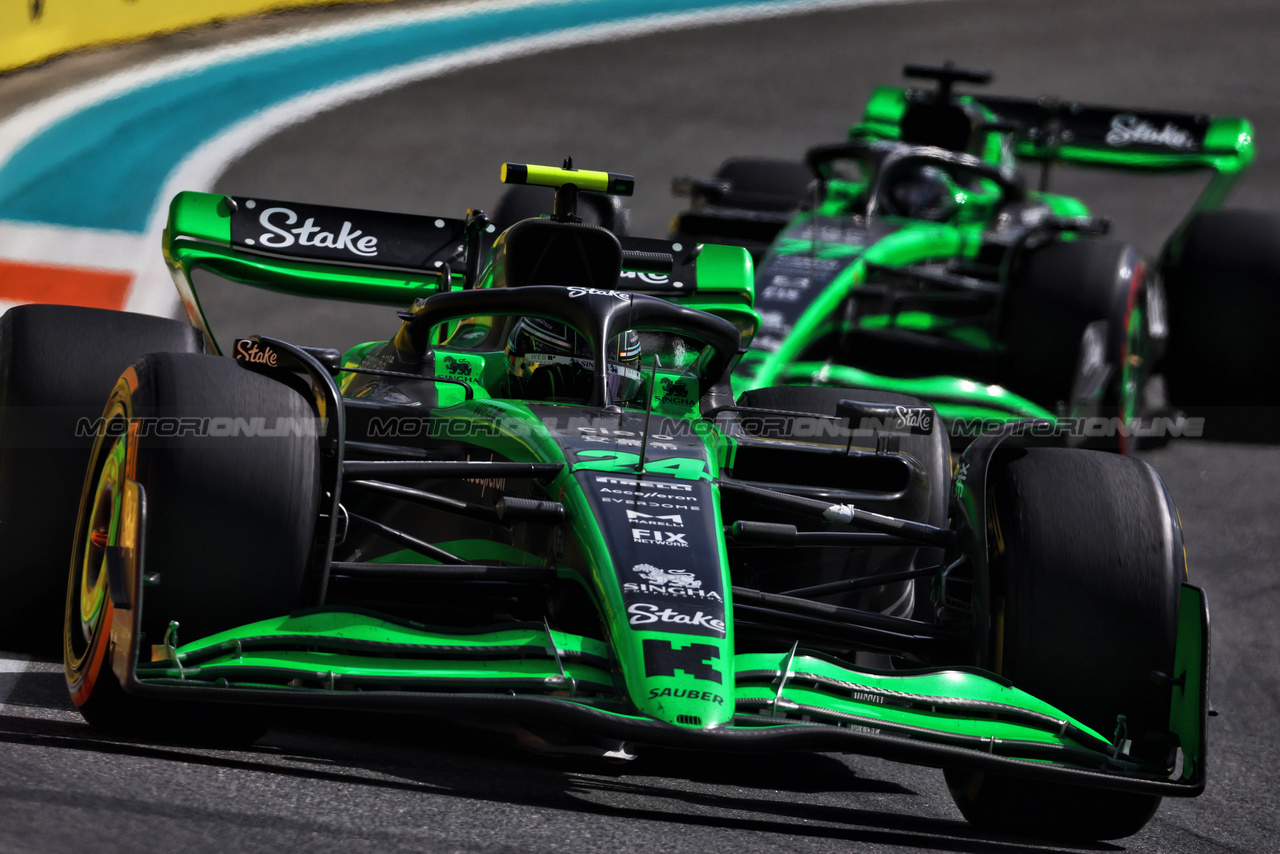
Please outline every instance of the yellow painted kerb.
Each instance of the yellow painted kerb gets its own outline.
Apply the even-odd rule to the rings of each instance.
[[[0,72],[22,67],[73,50],[135,40],[213,22],[281,9],[330,5],[353,0],[0,0]],[[383,0],[354,0],[358,2],[387,2]]]

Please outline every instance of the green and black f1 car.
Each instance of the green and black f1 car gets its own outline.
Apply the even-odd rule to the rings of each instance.
[[[764,323],[734,382],[739,390],[790,384],[878,388],[914,394],[932,402],[962,441],[991,423],[1022,418],[1061,419],[1049,432],[1126,451],[1135,435],[1163,436],[1184,432],[1169,403],[1194,414],[1209,405],[1247,404],[1280,382],[1280,363],[1271,351],[1270,330],[1280,318],[1280,217],[1270,213],[1216,210],[1253,157],[1252,128],[1246,119],[1087,106],[1075,103],[953,93],[956,82],[987,83],[990,73],[950,67],[907,66],[907,76],[937,80],[937,91],[878,88],[846,140],[810,149],[804,163],[753,158],[731,158],[711,180],[676,179],[676,192],[693,197],[693,205],[673,221],[674,240],[731,243],[749,248],[758,261],[756,303]],[[1047,191],[1051,166],[1057,164],[1151,173],[1203,170],[1213,174],[1194,208],[1153,262],[1131,246],[1104,237],[1109,226],[1076,199]],[[1038,189],[1029,186],[1020,165],[1042,164]]]
[[[556,212],[494,233],[485,215],[421,217],[197,193],[175,197],[163,245],[192,323],[52,305],[12,308],[0,322],[3,393],[0,517],[6,632],[15,629],[61,581],[71,551],[62,636],[67,685],[91,725],[140,738],[247,741],[261,734],[264,706],[393,712],[520,725],[549,748],[621,756],[649,744],[710,751],[816,750],[861,753],[942,768],[963,814],[985,828],[1093,838],[1127,836],[1145,825],[1163,796],[1194,796],[1204,789],[1208,629],[1204,593],[1188,583],[1179,521],[1166,488],[1151,467],[1129,458],[1076,449],[1032,447],[1006,429],[978,438],[954,466],[936,410],[904,396],[861,390],[776,388],[736,401],[730,379],[756,324],[749,253],[738,247],[633,239],[576,221],[576,192],[629,193],[629,175],[506,164],[505,180],[556,187]],[[339,353],[260,336],[218,344],[191,283],[195,269],[276,291],[400,306],[394,337]]]

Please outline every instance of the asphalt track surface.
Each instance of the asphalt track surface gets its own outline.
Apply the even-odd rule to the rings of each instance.
[[[708,175],[727,154],[799,155],[808,144],[840,138],[874,84],[895,81],[902,62],[952,60],[996,70],[995,92],[1250,116],[1262,154],[1233,197],[1235,206],[1280,209],[1280,8],[1269,2],[989,2],[964,0],[835,11],[653,37],[527,58],[406,87],[319,117],[271,139],[227,171],[216,190],[263,197],[446,215],[494,202],[501,160],[555,163],[570,153],[581,166],[636,174],[633,233],[661,234],[679,203],[666,192],[672,174]],[[540,760],[475,731],[417,721],[313,716],[278,726],[250,751],[210,751],[103,739],[87,728],[66,700],[58,665],[34,661],[25,672],[0,675],[0,851],[663,851],[1003,851],[1083,850],[975,834],[954,810],[938,772],[854,756],[823,755],[724,757],[650,751],[626,765]],[[1280,618],[1279,447],[1185,440],[1145,456],[1168,481],[1184,522],[1193,581],[1207,588],[1213,619],[1212,701],[1221,714],[1209,722],[1209,789],[1198,800],[1167,800],[1149,826],[1134,838],[1082,849],[1193,852],[1280,850]],[[389,335],[396,323],[389,310],[318,305],[239,291],[216,297],[219,336],[263,331],[308,344],[339,346]],[[1191,180],[1060,174],[1054,188],[1079,193],[1116,221],[1115,233],[1153,252],[1195,193]]]

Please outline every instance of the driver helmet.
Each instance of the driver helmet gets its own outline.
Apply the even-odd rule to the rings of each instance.
[[[956,208],[956,187],[945,171],[935,166],[921,166],[909,169],[895,179],[889,190],[889,196],[893,209],[902,216],[934,222],[944,222],[952,216]]]
[[[533,317],[521,317],[513,325],[506,344],[506,353],[511,392],[516,396],[536,400],[584,402],[591,396],[595,359],[589,338],[580,334],[562,322]],[[632,329],[614,336],[608,348],[607,384],[610,400],[615,403],[631,402],[639,398],[643,383],[640,361],[641,347],[639,337]]]

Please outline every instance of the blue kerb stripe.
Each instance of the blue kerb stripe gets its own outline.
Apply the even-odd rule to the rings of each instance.
[[[134,90],[88,108],[48,128],[17,152],[0,170],[0,219],[143,233],[165,179],[190,151],[218,132],[266,108],[305,93],[402,64],[517,38],[544,35],[571,28],[666,14],[729,8],[742,3],[731,0],[586,0],[582,2],[495,10],[475,10],[456,18],[436,20],[295,47],[264,55],[254,56]]]

